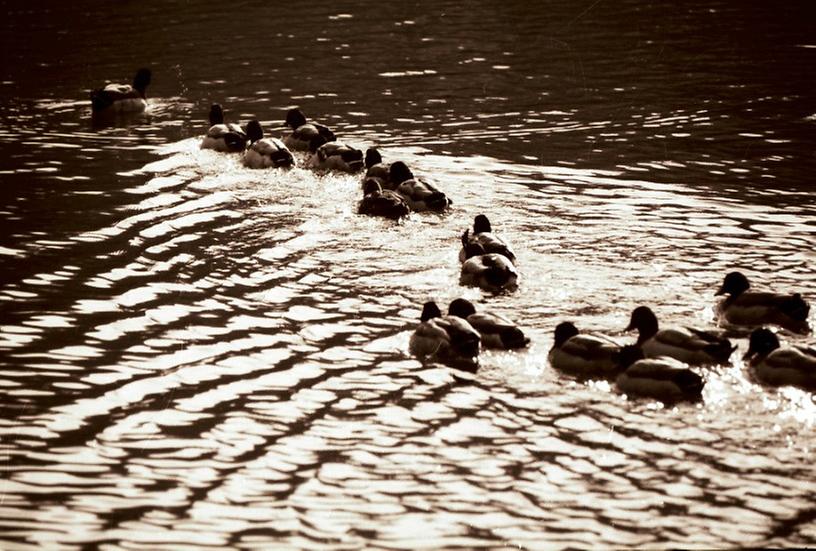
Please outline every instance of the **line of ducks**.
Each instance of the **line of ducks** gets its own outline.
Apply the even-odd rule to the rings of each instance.
[[[607,336],[581,334],[573,322],[563,321],[554,330],[554,343],[548,354],[548,361],[557,370],[582,379],[613,379],[619,390],[630,396],[650,398],[667,403],[701,400],[704,379],[691,368],[725,364],[737,347],[722,335],[692,327],[661,328],[653,311],[648,306],[639,306],[632,311],[626,331],[638,331],[637,340],[632,344],[622,345]],[[716,305],[720,320],[733,326],[751,326],[748,349],[744,356],[756,381],[773,386],[792,385],[808,390],[816,390],[816,349],[793,345],[782,346],[775,332],[763,325],[775,325],[794,333],[808,333],[809,305],[801,295],[751,291],[747,277],[739,272],[728,273],[716,294],[727,296]],[[411,348],[414,353],[457,364],[471,363],[475,367],[479,350],[477,335],[482,334],[482,346],[508,349],[520,347],[521,339],[485,340],[484,334],[521,334],[521,330],[505,319],[487,314],[479,318],[474,317],[475,309],[463,310],[459,298],[450,305],[447,317],[442,315],[434,302],[424,304],[419,326],[411,337]],[[495,319],[491,325],[486,319]]]
[[[688,327],[660,329],[655,313],[645,305],[633,309],[626,331],[638,330],[637,342],[623,346],[606,336],[582,334],[572,322],[566,321],[556,325],[553,345],[548,354],[549,363],[560,371],[582,378],[611,378],[626,395],[647,397],[669,403],[700,400],[704,382],[700,375],[688,367],[725,364],[737,347],[720,334]],[[213,103],[209,113],[210,127],[200,147],[218,151],[243,153],[243,163],[250,168],[287,168],[297,164],[291,150],[309,152],[306,167],[355,173],[366,169],[362,184],[364,194],[357,212],[399,220],[413,211],[445,211],[451,204],[450,199],[433,185],[414,176],[402,160],[387,165],[375,148],[363,152],[339,141],[327,126],[308,120],[299,109],[290,109],[284,122],[291,131],[282,139],[265,137],[259,121],[252,119],[245,127],[225,122],[222,106]],[[763,325],[774,325],[795,333],[808,333],[809,305],[801,295],[751,291],[747,277],[739,272],[728,273],[716,295],[727,295],[716,307],[721,320],[733,326],[754,326],[745,357],[756,380],[772,386],[791,385],[816,391],[816,350],[796,345],[782,346],[776,334]],[[475,368],[481,347],[511,350],[526,347],[531,341],[515,323],[495,313],[477,311],[471,302],[462,298],[452,301],[445,316],[434,302],[424,303],[419,324],[410,339],[410,351],[418,356]],[[493,233],[488,217],[480,214],[475,218],[472,233],[469,228],[462,234],[459,258],[462,264],[460,282],[494,292],[516,289],[518,279],[514,254],[507,244]],[[93,114],[138,112],[146,109],[146,89],[152,79],[150,69],[138,69],[132,85],[111,84],[90,93]]]

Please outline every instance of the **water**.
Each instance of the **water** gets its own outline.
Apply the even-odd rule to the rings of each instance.
[[[623,340],[630,309],[650,303],[663,324],[714,325],[714,293],[726,271],[742,268],[756,286],[798,290],[813,301],[816,212],[813,189],[816,111],[810,71],[816,55],[813,10],[806,1],[779,6],[756,2],[479,3],[286,4],[188,3],[49,5],[35,9],[7,4],[3,23],[0,131],[0,326],[3,476],[0,480],[0,539],[3,548],[398,548],[719,547],[812,544],[816,537],[813,455],[816,406],[809,392],[764,388],[752,382],[741,360],[744,338],[730,365],[705,371],[704,403],[670,408],[621,396],[607,382],[577,382],[552,370],[545,362],[555,324],[565,319]],[[352,176],[246,170],[236,158],[197,149],[211,101],[223,103],[234,121],[258,117],[270,131],[295,104],[359,147],[379,146],[387,160],[402,159],[453,197],[454,209],[447,215],[414,215],[401,226],[355,215],[360,183]],[[475,380],[465,381],[449,368],[412,359],[406,345],[425,299],[446,304],[458,295],[513,318],[528,330],[533,345],[521,353],[484,353]],[[523,281],[515,294],[495,296],[458,286],[458,236],[483,211],[515,249]],[[87,90],[108,80],[128,81],[142,64],[154,70],[149,114],[108,127],[91,124]],[[782,338],[813,346],[813,336]]]

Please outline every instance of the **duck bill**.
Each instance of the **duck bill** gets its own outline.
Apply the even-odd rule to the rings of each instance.
[[[726,294],[726,290],[721,286],[719,290],[715,293],[715,296],[719,296],[724,295]]]

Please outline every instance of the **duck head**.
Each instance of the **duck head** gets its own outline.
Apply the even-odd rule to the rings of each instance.
[[[423,322],[427,321],[434,318],[442,316],[441,312],[435,302],[429,301],[424,304],[420,319]]]
[[[643,306],[639,306],[633,310],[629,324],[624,331],[630,331],[637,329],[639,333],[638,344],[639,344],[655,335],[658,331],[658,321],[654,313],[649,307]]]
[[[363,191],[364,195],[368,195],[374,193],[381,192],[382,188],[380,183],[377,178],[369,177],[364,180],[363,185]]]
[[[483,233],[488,233],[492,232],[491,224],[488,218],[484,214],[480,214],[475,217],[473,226],[474,234]]]
[[[577,327],[571,322],[562,322],[557,325],[554,332],[554,348],[559,348],[570,338],[579,334]]]
[[[307,123],[306,118],[302,112],[297,108],[293,108],[288,111],[285,120],[285,124],[294,130],[303,125]]]
[[[749,289],[750,285],[746,276],[740,272],[736,271],[726,274],[726,276],[720,288],[716,293],[716,295],[721,295],[728,294],[735,297]]]
[[[476,309],[472,303],[466,299],[459,298],[452,301],[449,306],[448,314],[465,319],[469,316],[476,313]]]
[[[224,123],[224,113],[222,108],[219,103],[215,103],[211,105],[209,113],[209,117],[210,125],[212,126]]]
[[[780,343],[777,337],[773,332],[766,328],[757,328],[751,334],[749,340],[749,347],[743,358],[745,360],[751,359],[755,356],[761,357],[765,356],[774,350],[780,347]]]
[[[143,98],[145,97],[146,88],[147,88],[151,81],[151,76],[152,74],[150,70],[146,68],[140,68],[137,72],[134,78],[133,83],[133,88],[138,91]]]
[[[365,166],[367,169],[377,164],[382,163],[382,158],[380,152],[375,148],[368,148],[365,153]]]
[[[398,185],[408,180],[414,179],[414,175],[404,162],[400,161],[397,161],[390,165],[389,173],[389,177],[391,181]]]
[[[251,143],[257,142],[263,138],[263,132],[262,128],[260,124],[256,119],[252,119],[247,123],[245,131]]]

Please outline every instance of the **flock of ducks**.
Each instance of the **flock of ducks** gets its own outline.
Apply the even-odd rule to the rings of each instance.
[[[548,360],[555,369],[583,379],[600,378],[614,380],[618,388],[627,395],[645,397],[669,403],[700,400],[705,380],[691,368],[725,364],[737,347],[723,336],[706,330],[687,327],[661,328],[653,311],[645,305],[633,309],[626,331],[638,331],[635,343],[623,345],[606,336],[580,333],[574,323],[565,320],[556,326]],[[341,142],[327,126],[306,119],[300,109],[291,109],[285,117],[286,134],[282,139],[266,137],[259,122],[253,119],[244,126],[226,122],[222,106],[213,103],[209,115],[210,127],[201,143],[201,148],[241,154],[243,163],[250,168],[288,168],[299,165],[318,170],[362,173],[363,196],[358,207],[358,213],[398,220],[412,212],[443,212],[452,204],[449,198],[432,184],[415,176],[404,162],[384,163],[379,151],[373,148],[364,152]],[[776,334],[765,326],[772,325],[800,335],[808,332],[809,305],[801,295],[752,291],[746,275],[736,271],[727,274],[717,294],[726,296],[717,305],[718,318],[727,325],[753,328],[745,358],[756,381],[773,386],[790,385],[816,391],[816,350],[801,346],[782,346]],[[481,348],[517,349],[526,347],[531,341],[515,323],[495,313],[478,312],[470,301],[460,298],[451,302],[445,315],[433,301],[424,304],[419,323],[410,339],[409,350],[421,358],[475,368]],[[487,215],[479,214],[461,236],[461,285],[477,286],[492,293],[511,292],[517,288],[516,258],[508,244],[494,233]],[[147,104],[145,93],[152,77],[149,69],[139,69],[131,85],[110,84],[90,93],[93,114],[143,112]],[[305,152],[306,158],[298,160],[292,151]]]

